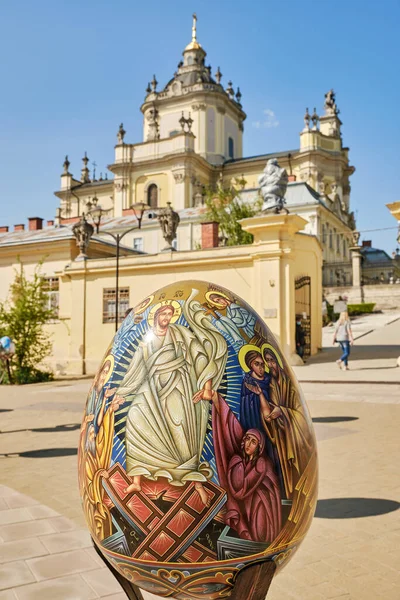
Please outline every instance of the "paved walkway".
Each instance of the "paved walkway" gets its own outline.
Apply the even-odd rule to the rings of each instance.
[[[302,386],[309,404],[318,439],[320,472],[320,485],[317,512],[308,536],[294,558],[272,584],[268,600],[322,600],[332,598],[351,600],[400,600],[400,530],[399,525],[400,489],[398,456],[399,452],[400,385],[384,383],[386,377],[381,374],[381,384],[353,383],[353,379],[342,384],[310,382]],[[99,598],[126,600],[118,585],[93,551],[84,523],[77,488],[76,450],[82,413],[89,382],[83,380],[19,387],[0,386],[0,482],[0,580],[0,600],[84,600]],[[398,324],[378,328],[362,340],[378,347],[384,341],[390,347],[399,343]],[[366,357],[359,360],[363,366],[378,373],[374,358]],[[331,368],[331,364],[319,362],[319,370]],[[306,372],[313,369],[311,364],[301,368]],[[146,600],[156,597],[146,593]],[[353,376],[353,370],[342,374]]]
[[[352,321],[352,326],[355,343],[351,350],[349,366],[350,371],[340,371],[335,361],[340,357],[341,351],[338,345],[332,346],[334,327],[324,327],[323,332],[323,349],[319,354],[310,358],[305,365],[293,368],[299,381],[352,382],[371,382],[400,383],[400,369],[397,365],[397,360],[400,355],[400,312],[388,312],[386,313],[361,316]]]

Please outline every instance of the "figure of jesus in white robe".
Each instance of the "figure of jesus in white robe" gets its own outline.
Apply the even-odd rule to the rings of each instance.
[[[225,368],[227,356],[227,346],[224,338],[213,325],[200,303],[193,299],[198,292],[194,290],[183,306],[183,313],[190,327],[170,323],[175,310],[172,304],[163,304],[155,313],[153,326],[135,352],[133,359],[116,394],[130,402],[126,425],[126,472],[134,481],[127,489],[131,491],[141,489],[140,481],[142,476],[152,480],[162,477],[168,478],[170,485],[181,486],[193,481],[204,503],[208,504],[208,496],[201,483],[211,478],[213,474],[209,464],[201,459],[206,433],[209,410],[207,399],[220,384]],[[200,390],[204,390],[204,400],[194,405],[192,398]]]

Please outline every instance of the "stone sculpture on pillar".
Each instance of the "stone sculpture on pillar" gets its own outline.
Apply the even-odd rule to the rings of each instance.
[[[277,159],[273,158],[268,161],[262,175],[258,178],[261,194],[264,200],[262,208],[262,212],[272,211],[277,214],[284,210],[288,215],[289,211],[284,206],[286,202],[284,197],[287,189],[288,177],[286,170],[283,168],[279,167]]]
[[[336,104],[335,93],[333,89],[330,89],[325,95],[325,99],[324,108],[326,112],[326,114],[331,116],[339,114],[340,111],[338,109]]]
[[[353,247],[357,247],[359,246],[360,232],[356,230],[355,229],[352,233],[352,239]]]
[[[76,260],[84,260],[88,258],[86,252],[91,238],[94,232],[94,227],[86,220],[85,213],[83,213],[79,222],[75,223],[72,229],[74,235],[76,239],[76,243],[78,247],[80,252]]]
[[[158,214],[158,218],[161,228],[164,240],[166,241],[167,245],[162,251],[174,251],[175,249],[172,245],[173,240],[176,239],[176,235],[178,226],[180,222],[180,218],[177,212],[173,210],[170,202],[167,202],[167,207],[162,209]]]
[[[350,247],[352,262],[353,288],[358,289],[359,297],[354,301],[359,302],[364,302],[364,294],[362,278],[362,260],[361,247],[359,246],[360,232],[355,229],[352,233],[352,247]]]

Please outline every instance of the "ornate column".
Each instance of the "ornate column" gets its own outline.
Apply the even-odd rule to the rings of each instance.
[[[354,301],[352,294],[352,299],[355,303],[360,302],[361,304],[364,300],[364,297],[362,283],[362,261],[361,246],[357,243],[359,242],[360,234],[358,231],[353,231],[353,246],[349,248],[351,253],[352,265],[353,289],[354,289]]]
[[[174,203],[177,209],[180,210],[186,208],[186,183],[187,175],[184,167],[180,167],[172,170],[172,172],[175,184],[173,190],[172,198],[174,199]]]

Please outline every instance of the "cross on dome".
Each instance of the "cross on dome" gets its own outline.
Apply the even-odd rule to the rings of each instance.
[[[192,35],[192,39],[190,43],[186,46],[185,51],[190,50],[194,50],[201,49],[201,46],[197,40],[197,17],[196,13],[193,14]]]

